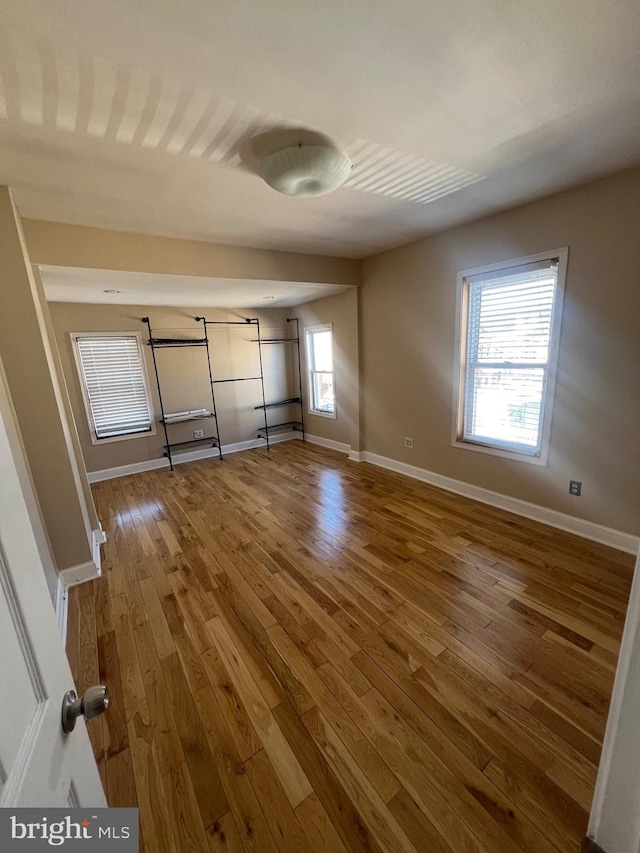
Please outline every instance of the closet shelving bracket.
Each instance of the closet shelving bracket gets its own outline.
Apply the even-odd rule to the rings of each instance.
[[[301,431],[303,441],[305,437],[304,412],[303,398],[299,330],[299,323],[298,318],[287,318],[287,323],[295,323],[295,333],[293,337],[262,338],[258,335],[257,342],[261,352],[264,345],[291,344],[296,346],[298,377],[298,392],[297,396],[277,400],[267,403],[263,398],[263,404],[254,408],[258,409],[264,409],[265,417],[265,426],[258,431],[258,437],[264,437],[268,438],[270,434],[281,433],[287,430]],[[268,410],[294,405],[299,406],[300,420],[287,421],[275,424],[268,424],[267,414]]]
[[[149,336],[148,343],[151,349],[161,413],[160,422],[163,428],[165,438],[164,455],[169,461],[170,470],[174,469],[174,457],[179,449],[202,444],[209,444],[217,449],[220,460],[222,460],[222,454],[213,384],[210,383],[212,407],[212,413],[198,414],[195,409],[193,417],[186,417],[181,419],[167,420],[158,366],[156,356],[156,350],[167,348],[205,347],[206,351],[207,361],[210,380],[212,379],[211,360],[206,323],[203,327],[204,337],[182,338],[160,337],[154,336],[149,316],[141,318],[147,327]],[[194,420],[203,420],[210,419],[214,427],[214,434],[210,436],[183,441],[171,441],[168,427]]]

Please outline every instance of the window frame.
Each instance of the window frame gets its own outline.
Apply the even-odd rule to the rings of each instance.
[[[337,402],[336,381],[335,358],[333,324],[330,323],[309,326],[304,328],[305,341],[305,352],[307,379],[307,386],[308,398],[307,402],[308,414],[333,419],[337,419]],[[313,407],[314,400],[313,377],[315,373],[332,373],[333,377],[334,401],[333,412],[328,412],[320,410]],[[332,371],[317,371],[313,369],[314,360],[310,345],[315,332],[330,331],[331,337]]]
[[[459,271],[457,275],[455,349],[453,393],[453,411],[452,446],[458,448],[541,466],[547,466],[548,461],[558,362],[568,259],[568,247],[557,249]],[[463,439],[465,396],[467,331],[468,323],[468,286],[465,280],[469,277],[547,260],[558,259],[556,286],[551,319],[549,351],[542,400],[540,449],[529,452],[521,448],[511,449],[494,444]]]
[[[110,331],[108,332],[71,332],[70,335],[72,347],[87,423],[92,444],[96,446],[114,442],[157,435],[156,422],[141,334],[139,331],[126,331],[120,332]],[[135,337],[141,361],[143,379],[149,411],[151,424],[149,430],[121,434],[104,438],[99,438],[96,431],[90,404],[90,400],[78,347],[78,339],[88,338],[108,337]]]

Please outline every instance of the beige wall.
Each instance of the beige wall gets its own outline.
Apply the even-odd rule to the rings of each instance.
[[[353,285],[352,291],[336,297],[337,322],[348,359],[348,367],[339,367],[344,403],[338,423],[317,425],[316,433],[351,443],[359,440],[359,431],[352,435],[354,423],[358,424],[357,403],[351,392],[357,384],[357,334],[342,335],[342,327],[357,324],[357,287],[360,283],[362,266],[360,260],[263,250],[30,220],[23,224],[33,264],[226,278]],[[197,313],[230,317],[230,313],[200,309],[180,309],[76,305],[59,303],[52,306],[58,344],[78,428],[82,450],[89,472],[161,457],[163,440],[161,434],[95,446],[91,443],[69,341],[69,331],[110,331],[143,330],[140,317],[151,312],[154,325],[167,327],[190,322]],[[198,386],[200,350],[158,352],[167,411],[194,407],[193,399],[206,399],[207,389]],[[220,427],[223,444],[254,439],[261,415],[253,409],[256,388],[246,383],[216,387],[217,402],[221,409]],[[292,351],[273,346],[264,349],[267,399],[277,399],[294,393],[296,367]],[[237,338],[243,333],[237,330],[217,331],[220,343],[214,355],[219,373],[255,372],[256,346],[241,347]],[[295,311],[262,311],[266,324],[285,323],[279,334],[289,333],[284,319]],[[300,413],[295,408],[270,411],[270,422],[297,419]],[[186,440],[192,434],[193,426],[171,428],[174,440]],[[150,377],[153,381],[152,362],[147,352]],[[233,353],[233,361],[225,363],[226,352]],[[157,392],[152,388],[157,409]]]
[[[640,170],[636,169],[470,224],[364,261],[360,322],[364,439],[366,450],[633,534],[640,534],[640,329]],[[460,270],[563,247],[569,246],[569,262],[548,467],[539,467],[451,447],[452,391],[455,339],[456,273]],[[568,495],[569,478],[583,481],[582,498]],[[414,437],[414,450],[403,449],[403,436]]]
[[[359,285],[361,281],[361,264],[359,260],[229,246],[206,242],[185,240],[32,220],[25,220],[24,227],[32,262],[36,264],[139,272],[249,279]]]
[[[50,311],[82,449],[88,471],[92,472],[162,458],[164,435],[159,423],[155,435],[132,438],[92,445],[70,338],[71,332],[140,332],[144,343],[148,337],[141,317],[149,316],[155,336],[202,336],[202,325],[194,322],[194,316],[205,316],[211,320],[241,320],[246,316],[259,317],[262,337],[282,337],[289,333],[285,317],[295,315],[295,309],[235,310],[99,305],[63,303],[50,303]],[[211,406],[205,348],[174,349],[155,350],[166,412]],[[261,403],[260,381],[218,384],[215,391],[221,438],[223,445],[255,439],[257,430],[263,422],[263,414],[253,408]],[[209,332],[214,379],[259,375],[258,351],[255,326],[210,327]],[[263,346],[266,402],[295,396],[297,381],[287,346]],[[207,421],[169,426],[172,441],[188,440],[193,437],[193,430],[210,426]],[[144,351],[156,422],[160,415],[160,411],[151,351],[145,344]],[[274,410],[270,413],[270,423],[297,419],[297,413],[293,407]]]
[[[297,312],[300,321],[301,349],[303,369],[303,392],[305,403],[305,427],[310,434],[347,444],[355,451],[360,450],[360,400],[359,377],[358,314],[358,299],[359,289],[354,288],[349,291],[299,306]],[[308,386],[306,370],[306,355],[304,341],[304,328],[327,323],[333,324],[334,357],[337,418],[333,419],[309,413]]]
[[[640,305],[638,234],[640,230],[640,170],[633,170],[467,225],[366,260],[362,266],[362,287],[297,308],[302,327],[329,322],[334,324],[338,413],[336,421],[305,414],[309,432],[509,495],[632,533],[638,533],[640,447],[635,439],[640,418],[639,338],[637,328]],[[539,467],[451,447],[456,274],[459,270],[553,249],[569,245],[569,265],[548,467]],[[362,264],[351,260],[272,252],[32,221],[24,225],[33,261],[38,263],[151,272],[359,284]],[[187,322],[198,310],[70,305],[57,304],[50,307],[87,466],[93,471],[161,456],[162,436],[91,446],[69,343],[69,331],[143,329],[138,318],[150,312],[155,325],[167,328]],[[256,424],[250,388],[220,389],[222,439],[225,444],[254,438]],[[176,392],[166,408],[191,407],[198,392],[187,383],[169,380]],[[177,377],[195,376],[196,351],[177,354],[184,361],[165,368]],[[290,362],[265,366],[275,384],[266,397],[281,396],[275,377],[292,374]],[[568,496],[568,479],[583,480],[582,498]],[[221,369],[241,370],[246,358],[234,363],[218,362]],[[403,437],[414,437],[414,451],[404,450]],[[287,312],[269,315],[282,325]],[[220,353],[230,347],[220,338]],[[267,357],[285,359],[274,352]]]
[[[20,223],[7,188],[0,186],[0,256],[2,260],[2,271],[0,323],[0,353],[42,515],[58,569],[73,567],[92,560],[90,520],[73,451],[71,435],[62,404],[62,390],[57,382],[46,330],[46,303],[41,303]],[[50,592],[55,588],[55,577],[47,577]]]
[[[32,265],[32,272],[38,300],[37,308],[43,333],[43,339],[60,411],[64,420],[70,459],[77,485],[83,494],[89,528],[94,532],[102,528],[97,513],[76,426],[74,413],[72,409],[65,375],[63,370],[54,329],[39,269],[36,265]]]

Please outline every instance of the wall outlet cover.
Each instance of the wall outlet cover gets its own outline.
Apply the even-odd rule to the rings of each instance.
[[[413,438],[409,437],[405,437],[404,440],[404,447],[412,450],[414,445]]]
[[[197,429],[195,430],[194,431],[194,439],[200,439],[204,437],[204,433],[203,429]]]

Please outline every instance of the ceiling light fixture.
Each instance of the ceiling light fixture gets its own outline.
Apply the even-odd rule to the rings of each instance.
[[[342,185],[350,173],[352,166],[350,159],[343,153],[335,148],[323,145],[309,145],[299,144],[278,150],[265,156],[260,163],[259,174],[274,190],[292,196],[318,196],[332,192]]]

